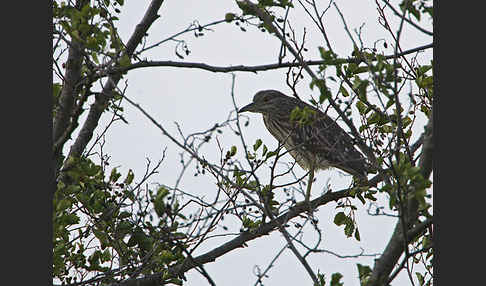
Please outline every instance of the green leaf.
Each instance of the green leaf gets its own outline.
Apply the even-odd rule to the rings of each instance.
[[[402,126],[403,128],[407,127],[411,122],[412,124],[412,119],[408,116],[407,116],[403,118],[402,121]]]
[[[394,130],[392,126],[388,125],[382,125],[384,126],[380,126],[379,130],[381,131],[379,132],[386,133],[392,133]]]
[[[258,227],[261,224],[261,220],[252,221],[251,219],[245,216],[244,218],[243,216],[243,220],[242,222],[244,227],[249,229],[253,229]]]
[[[358,67],[354,70],[354,74],[358,74],[366,72],[368,72],[369,68],[366,66],[360,66],[362,67]]]
[[[242,11],[244,15],[255,15],[254,11],[253,10],[250,5],[243,1],[239,1],[237,0],[237,4]]]
[[[423,78],[420,82],[419,86],[423,88],[429,88],[433,86],[433,76],[427,76]]]
[[[358,97],[361,99],[366,99],[366,91],[368,84],[369,86],[369,81],[367,80],[360,80],[358,86],[357,85],[358,93]]]
[[[126,54],[122,54],[124,55],[120,58],[119,63],[119,65],[122,67],[128,67],[131,63],[131,61],[128,55]]]
[[[139,242],[138,244],[140,248],[146,251],[148,251],[152,250],[153,246],[153,239],[149,237],[144,234],[143,235],[143,236]]]
[[[101,254],[100,258],[101,262],[105,262],[110,260],[112,258],[109,249],[105,249]]]
[[[357,263],[358,272],[359,274],[360,284],[365,286],[368,281],[370,276],[371,276],[372,270],[369,266]]]
[[[167,250],[162,250],[160,254],[160,257],[162,261],[166,264],[177,259],[177,256],[175,255],[171,252]]]
[[[379,113],[375,112],[373,112],[367,119],[368,126],[369,125],[376,124],[378,121],[379,123],[379,121],[381,117]]]
[[[161,217],[164,215],[166,208],[166,206],[164,200],[165,196],[170,192],[162,186],[158,191],[155,199],[153,203],[154,205],[154,209],[158,216]]]
[[[236,15],[233,13],[226,13],[225,16],[225,21],[229,23],[229,22],[233,21]]]
[[[345,212],[340,212],[336,214],[334,219],[334,223],[339,226],[345,223],[347,217],[346,216],[344,213]]]
[[[341,273],[333,273],[331,277],[331,280],[330,285],[333,286],[342,286],[344,285],[342,281],[341,283],[340,281],[343,276]]]
[[[97,55],[94,51],[93,53],[91,53],[92,58],[95,63],[98,64],[99,64],[99,60]]]
[[[390,209],[394,209],[394,205],[395,206],[397,201],[397,197],[395,193],[394,193],[390,195],[389,203],[389,207]]]
[[[346,221],[346,225],[344,230],[345,234],[347,237],[351,237],[351,235],[352,235],[355,228],[354,224],[353,223],[348,221],[347,223]]]
[[[341,86],[340,89],[340,90],[344,97],[348,97],[349,95],[348,91],[343,87],[345,86]]]
[[[260,146],[262,145],[262,141],[261,139],[257,139],[254,145],[253,146],[253,150],[256,151],[257,151]]]
[[[101,172],[102,170],[101,166],[96,165],[91,162],[90,161],[86,168],[82,169],[85,171],[86,175],[90,176],[94,176]]]
[[[57,100],[58,96],[59,97],[62,87],[63,86],[59,83],[53,83],[53,97],[56,102]]]
[[[331,50],[326,50],[321,45],[318,49],[320,53],[322,59],[327,60],[331,60],[333,59],[335,55],[334,54]]]
[[[268,152],[265,158],[265,160],[270,158],[271,157],[275,156],[278,152],[276,151],[271,151],[269,152]]]
[[[131,184],[134,178],[134,174],[132,170],[130,168],[129,170],[127,176],[124,181],[125,184],[127,185]]]
[[[262,152],[262,156],[265,156],[268,150],[267,146],[265,145],[264,144]]]
[[[322,105],[323,102],[331,97],[331,93],[327,87],[327,85],[321,92],[319,99],[319,103],[321,103]]]
[[[162,186],[157,190],[157,197],[161,197],[162,198],[166,197],[169,193],[169,190]]]
[[[370,200],[374,201],[378,200],[372,195],[377,192],[375,191],[369,191],[365,193],[364,197]]]
[[[424,277],[421,273],[417,272],[415,273],[419,282],[419,285],[424,285]]]
[[[183,285],[183,281],[181,279],[175,278],[173,278],[167,281],[169,285],[170,284],[173,284],[182,286]]]
[[[131,216],[131,213],[126,211],[124,211],[122,212],[118,215],[119,220],[120,219],[126,218]]]
[[[65,224],[66,225],[71,225],[79,223],[80,219],[76,214],[72,213],[72,214],[65,215],[62,217],[61,218],[61,222]]]
[[[347,66],[347,70],[346,70],[347,72],[350,76],[354,74],[358,67],[359,66],[355,63],[351,63]]]
[[[357,192],[357,196],[358,198],[362,203],[364,206],[366,203],[366,202],[361,193],[360,191],[358,194]]]
[[[119,178],[121,175],[122,174],[118,173],[116,168],[112,169],[110,176],[110,178],[109,178],[111,182],[116,182]]]
[[[409,12],[419,21],[420,21],[421,15],[419,11],[412,5],[410,5],[408,9]]]
[[[65,210],[71,207],[73,203],[68,199],[62,199],[56,203],[56,211],[60,212]]]
[[[356,106],[360,114],[364,114],[363,115],[367,113],[368,111],[369,113],[369,109],[367,107],[362,101],[358,100],[356,103]]]
[[[82,188],[78,185],[68,185],[65,190],[64,189],[65,194],[75,194],[79,193],[79,192],[81,189]]]
[[[431,69],[432,69],[432,65],[423,65],[425,66],[420,66],[417,70],[417,75],[419,76],[423,75],[428,71]]]
[[[237,151],[237,147],[236,146],[232,146],[231,149],[226,152],[226,157],[225,155],[226,160],[227,160],[235,155]]]
[[[127,241],[127,246],[131,247],[136,245],[140,243],[141,243],[145,236],[145,235],[141,229],[139,228],[137,228],[131,236],[128,242]]]
[[[130,232],[132,228],[132,224],[130,222],[126,221],[121,221],[117,226],[116,230],[117,234],[118,235],[123,238],[124,236]]]
[[[317,276],[319,280],[319,286],[325,286],[325,275],[321,273],[317,273]]]
[[[359,241],[360,241],[360,235],[358,229],[359,228],[356,228],[354,234],[355,239]]]
[[[314,86],[317,86],[321,92],[322,94],[327,89],[325,80],[323,79],[313,79],[309,85],[311,90],[313,90]]]

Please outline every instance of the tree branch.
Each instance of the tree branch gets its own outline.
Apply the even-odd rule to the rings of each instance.
[[[77,40],[73,38],[69,47],[68,58],[66,64],[66,70],[58,105],[53,121],[53,131],[52,138],[53,142],[57,142],[62,136],[68,127],[71,121],[71,116],[75,103],[78,92],[79,84],[78,84],[81,77],[81,70],[83,59],[82,46]],[[87,1],[85,0],[78,0],[75,5],[79,10],[84,6]],[[60,154],[61,151],[59,147],[59,150],[55,151],[53,155],[54,161]],[[55,166],[56,173],[60,166]]]
[[[340,58],[333,60],[316,60],[304,61],[303,63],[294,61],[290,62],[269,64],[253,66],[238,65],[232,66],[217,66],[209,65],[205,63],[189,62],[161,61],[141,61],[130,65],[126,67],[116,67],[108,68],[100,72],[89,79],[88,78],[84,79],[82,83],[106,77],[114,74],[123,73],[136,69],[151,67],[165,67],[188,68],[199,69],[217,73],[242,72],[249,72],[256,73],[260,71],[265,71],[293,67],[300,67],[304,64],[308,66],[313,66],[325,64],[328,65],[334,65],[350,63],[358,63],[362,61],[362,59],[358,57],[352,58]],[[395,54],[384,56],[384,59],[393,59],[396,55],[398,57],[410,54],[431,48],[433,48],[433,43],[421,46]],[[372,61],[376,61],[377,57],[373,56],[366,60]]]
[[[419,26],[410,20],[404,17],[405,13],[401,14],[387,1],[386,0],[382,0],[393,12],[396,16],[403,17],[404,20],[411,25],[420,31],[430,36],[433,36],[433,32],[431,32]]]
[[[256,73],[260,71],[274,70],[276,69],[302,66],[302,63],[298,62],[290,62],[251,66],[238,65],[234,66],[214,66],[203,63],[182,62],[166,61],[143,61],[131,65],[127,67],[109,71],[109,73],[116,72],[126,72],[130,70],[149,67],[166,67],[189,68],[201,69],[212,72],[221,72],[223,73],[240,71],[241,72],[251,72]],[[323,65],[321,64],[333,65],[349,63],[355,63],[361,60],[357,58],[342,59],[330,60],[319,60],[305,61],[306,65],[310,66]],[[433,44],[429,44],[408,50],[401,53],[385,56],[385,59],[392,59],[396,56],[402,56],[414,53],[423,50],[429,49],[433,47]],[[376,60],[376,56],[370,59],[372,61]],[[106,76],[106,74],[100,74],[100,77]]]
[[[278,63],[254,66],[234,65],[236,66],[214,66],[203,63],[187,62],[161,61],[141,61],[123,68],[116,68],[99,74],[98,78],[104,77],[112,73],[126,72],[130,70],[148,67],[166,67],[189,68],[193,68],[200,69],[217,73],[218,72],[224,73],[233,72],[251,72],[256,73],[260,71],[274,70],[274,69],[294,67],[299,67],[304,64],[308,66],[313,66],[325,64],[328,65],[333,65],[351,63],[356,63],[361,61],[361,58],[340,58],[333,60],[315,60],[299,62],[292,62]],[[421,46],[396,54],[383,56],[386,59],[392,59],[397,56],[402,56],[431,48],[433,48],[433,43]],[[373,61],[377,60],[376,57],[372,57],[368,60]]]
[[[369,282],[367,285],[372,286],[384,285],[388,281],[388,277],[404,251],[404,243],[403,228],[400,220],[395,227],[394,231],[382,255],[375,263]],[[423,177],[428,178],[432,172],[433,152],[433,117],[431,113],[428,123],[423,134],[423,148],[419,164]],[[418,203],[416,199],[412,198],[408,202],[408,215],[406,215],[406,228],[412,225],[417,220],[418,214]]]
[[[68,158],[71,156],[76,157],[80,156],[93,136],[94,129],[97,127],[101,115],[107,107],[110,99],[112,98],[113,90],[116,86],[121,78],[121,73],[115,73],[110,75],[104,86],[100,96],[96,97],[95,101],[91,106],[88,116],[75,142],[71,147]],[[135,30],[129,40],[128,40],[124,54],[131,56],[135,50],[136,46],[141,43],[142,38],[145,36],[147,31],[154,21],[159,17],[157,13],[164,0],[153,0],[147,10],[141,22],[136,26]]]
[[[257,228],[253,230],[243,232],[235,238],[208,252],[192,259],[187,258],[182,262],[168,269],[168,272],[171,277],[178,277],[191,269],[210,262],[214,262],[218,258],[229,252],[242,247],[247,247],[247,243],[257,238],[267,235],[293,218],[308,210],[308,204],[298,203],[283,214],[273,220],[263,224]],[[156,273],[145,277],[123,281],[109,286],[145,286],[160,285],[162,277],[162,273]],[[309,202],[312,208],[316,208],[319,206],[324,205],[332,201],[336,201],[342,198],[351,196],[349,188],[334,192],[328,192],[321,196]]]
[[[411,240],[420,234],[425,230],[425,228],[432,224],[432,219],[427,219],[427,220],[419,224],[407,233],[407,239],[408,237],[407,243],[410,239]],[[400,264],[395,270],[389,277],[387,282],[386,283],[387,285],[391,283],[391,282],[405,266],[407,260],[411,257],[417,253],[424,251],[424,249],[422,249],[417,252],[413,252],[406,256]]]

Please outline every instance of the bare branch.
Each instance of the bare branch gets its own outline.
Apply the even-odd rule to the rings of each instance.
[[[347,26],[345,19],[343,15],[339,9],[336,3],[335,2],[331,3],[334,5],[336,9],[342,20],[344,27],[345,30],[349,37],[353,43],[353,47],[355,48],[359,47],[358,46],[355,41],[352,35]]]
[[[387,1],[386,0],[382,0],[393,12],[396,15],[403,18],[405,21],[414,27],[418,30],[430,36],[433,36],[433,32],[431,32],[419,26],[413,22],[411,20],[404,17],[405,13],[401,14]]]
[[[311,249],[310,252],[317,252],[326,253],[330,254],[339,258],[346,259],[351,258],[370,257],[375,257],[380,255],[380,253],[372,253],[370,254],[364,253],[364,249],[362,248],[361,247],[361,251],[357,254],[344,255],[336,253],[332,251],[324,249],[314,249],[316,250]]]
[[[292,241],[289,234],[282,225],[278,225],[278,227],[281,233],[282,233],[288,244],[288,246],[297,258],[301,264],[302,264],[314,283],[314,285],[318,285],[319,281],[317,277],[312,269],[306,260],[298,251]]]
[[[310,66],[323,65],[321,64],[332,65],[361,62],[361,58],[351,58],[347,59],[341,58],[334,60],[314,60],[301,62],[297,61],[253,66],[238,65],[232,66],[217,66],[209,65],[204,63],[188,62],[160,61],[141,61],[123,68],[115,68],[97,75],[100,78],[112,73],[125,72],[135,69],[150,67],[167,67],[190,68],[200,69],[217,73],[240,72],[249,72],[256,73],[260,71],[265,71],[293,67]],[[384,59],[392,59],[397,56],[402,56],[414,53],[418,51],[425,50],[433,47],[433,43],[418,47],[396,54],[384,56]],[[372,57],[369,60],[373,61],[377,59]]]

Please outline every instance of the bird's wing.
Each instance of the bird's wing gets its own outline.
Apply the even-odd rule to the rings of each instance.
[[[321,160],[323,159],[327,161],[329,165],[343,170],[349,173],[362,175],[366,175],[366,166],[365,159],[361,153],[356,150],[353,140],[333,119],[321,113],[318,118],[314,120],[311,124],[303,125],[296,124],[294,130],[290,136],[293,142],[302,146],[305,150],[313,153],[319,156]]]

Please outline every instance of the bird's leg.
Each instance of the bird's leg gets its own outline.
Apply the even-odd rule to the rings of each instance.
[[[314,167],[311,167],[309,171],[309,177],[306,191],[305,198],[305,204],[307,204],[309,203],[311,188],[314,178]]]

